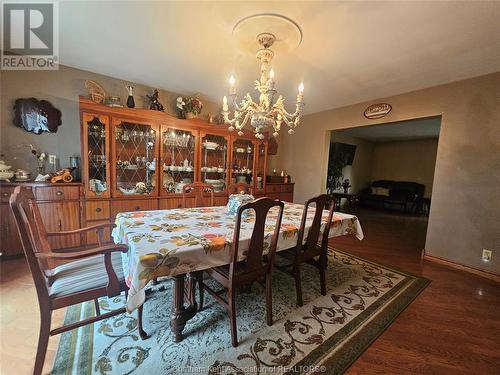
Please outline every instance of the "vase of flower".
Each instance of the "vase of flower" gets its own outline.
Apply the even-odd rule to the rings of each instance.
[[[38,174],[44,176],[45,174],[45,167],[46,157],[47,157],[46,153],[38,151],[31,145],[30,144],[31,152],[35,157],[37,162],[37,164]]]
[[[196,118],[200,113],[202,109],[203,105],[201,101],[198,97],[178,97],[176,103],[176,110],[179,118],[187,119]]]

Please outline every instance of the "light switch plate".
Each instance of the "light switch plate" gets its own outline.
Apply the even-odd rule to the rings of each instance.
[[[48,160],[49,164],[56,164],[56,162],[57,156],[55,155],[49,155],[49,156]]]

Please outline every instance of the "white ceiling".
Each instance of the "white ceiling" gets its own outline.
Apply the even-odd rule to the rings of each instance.
[[[332,134],[332,141],[335,141],[335,135],[339,133],[373,142],[379,142],[400,141],[435,138],[439,137],[441,121],[441,117],[433,117],[431,118],[417,119],[370,126],[351,128],[333,131]]]
[[[227,79],[231,73],[235,74],[239,93],[253,91],[252,81],[258,77],[259,67],[252,53],[236,50],[230,32],[237,21],[248,15],[265,12],[280,13],[296,21],[303,30],[302,44],[289,55],[277,55],[273,63],[276,73],[277,89],[286,96],[290,110],[294,102],[298,83],[303,80],[305,84],[306,113],[319,111],[401,93],[480,75],[500,71],[500,1],[438,2],[409,1],[297,2],[271,1],[222,2],[209,1],[201,2],[133,1],[125,2],[103,1],[66,1],[60,3],[60,60],[62,64],[184,94],[200,93],[217,102],[227,91]]]

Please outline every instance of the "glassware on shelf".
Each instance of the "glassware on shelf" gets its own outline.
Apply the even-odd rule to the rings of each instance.
[[[252,171],[254,156],[254,145],[253,141],[244,139],[235,139],[233,142],[233,156],[232,175],[232,179],[233,183],[246,182],[244,183],[253,184],[253,171]]]
[[[155,130],[149,125],[123,122],[116,126],[115,133],[116,184],[119,191],[124,194],[148,194],[155,189],[155,168],[147,167],[156,163],[155,153],[156,141]]]
[[[169,128],[162,131],[162,140],[163,144],[161,157],[162,163],[162,188],[168,193],[181,193],[186,181],[194,181],[194,170],[195,156],[196,136],[192,131]]]
[[[264,182],[266,166],[267,147],[265,143],[259,143],[257,147],[258,153],[257,151],[256,172],[255,170],[256,176],[256,189],[259,190],[264,190]]]
[[[108,180],[106,165],[106,133],[105,124],[100,120],[98,116],[93,116],[87,123],[87,157],[88,163],[87,170],[88,186],[89,190],[98,195],[99,195],[107,191],[107,178]]]
[[[202,150],[201,181],[213,185],[215,192],[220,192],[226,190],[228,166],[227,164],[228,158],[228,141],[223,135],[207,134],[202,137]]]

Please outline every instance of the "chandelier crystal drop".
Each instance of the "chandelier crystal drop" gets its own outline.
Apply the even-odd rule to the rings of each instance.
[[[262,48],[257,51],[256,57],[261,65],[261,73],[260,80],[254,80],[255,89],[260,93],[258,102],[254,102],[250,94],[248,92],[238,104],[238,100],[235,87],[235,80],[232,75],[229,80],[230,88],[228,97],[224,96],[223,101],[222,113],[225,123],[229,125],[228,129],[231,131],[237,130],[239,136],[244,135],[242,130],[247,123],[252,127],[256,138],[260,139],[264,139],[263,131],[272,127],[274,131],[272,136],[277,137],[283,123],[289,127],[288,133],[293,134],[295,129],[300,122],[304,105],[303,100],[304,84],[300,83],[296,100],[295,112],[291,113],[287,112],[284,105],[285,100],[282,95],[276,96],[277,92],[275,88],[274,71],[269,66],[274,56],[274,52],[270,48],[277,38],[271,33],[262,33],[257,36],[257,40]]]

